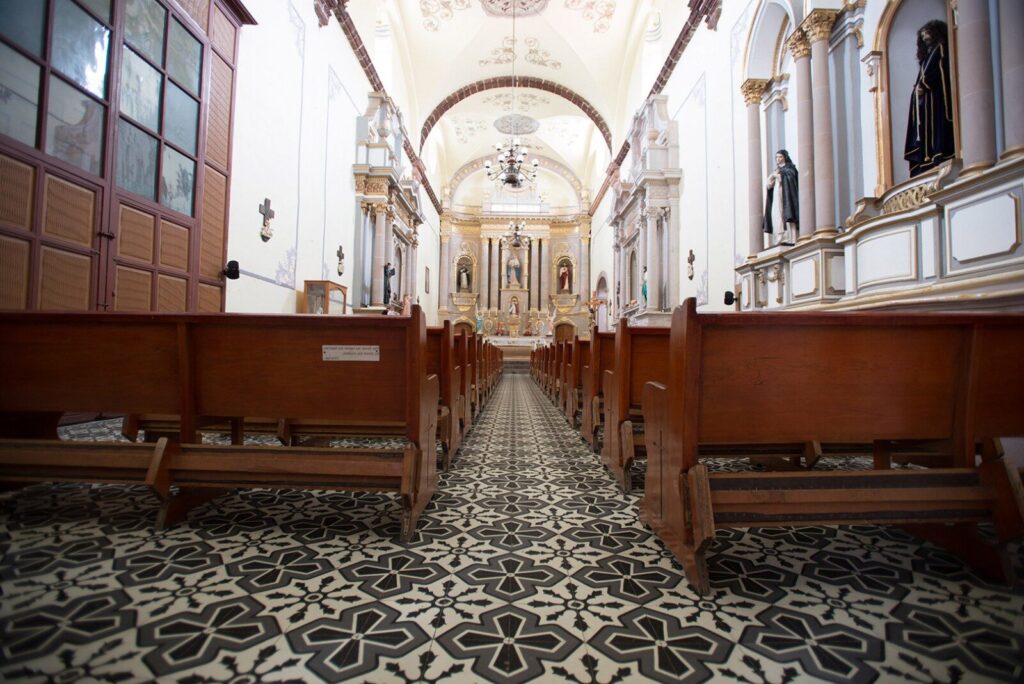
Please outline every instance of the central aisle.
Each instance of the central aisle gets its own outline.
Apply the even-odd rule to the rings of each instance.
[[[4,496],[0,532],[0,680],[236,681],[478,682],[793,681],[870,682],[880,680],[949,681],[964,672],[964,679],[1014,681],[1022,674],[1019,654],[1024,646],[1024,593],[980,582],[955,560],[893,528],[858,527],[719,531],[710,561],[712,596],[694,596],[673,559],[636,519],[637,496],[625,496],[529,376],[506,372],[424,514],[413,543],[397,544],[397,508],[393,495],[338,492],[245,490],[220,497],[193,513],[187,523],[154,533],[155,498],[142,487],[42,485]],[[117,431],[111,422],[82,430]]]

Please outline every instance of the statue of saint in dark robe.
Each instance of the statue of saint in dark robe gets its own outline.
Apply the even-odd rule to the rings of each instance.
[[[917,58],[919,63],[919,72],[911,96],[904,156],[908,163],[911,177],[922,174],[954,156],[953,104],[950,82],[947,40],[947,26],[944,22],[936,20],[926,23],[918,32]]]
[[[383,297],[385,306],[389,305],[392,295],[390,278],[396,273],[395,268],[388,261],[383,268]]]
[[[799,227],[799,206],[798,171],[786,150],[779,150],[775,156],[777,167],[767,180],[766,202],[763,223],[763,232],[770,234],[778,234],[778,244],[795,244]]]

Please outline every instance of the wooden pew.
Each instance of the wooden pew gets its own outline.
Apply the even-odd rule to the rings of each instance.
[[[158,525],[182,519],[191,505],[232,487],[306,488],[397,492],[401,511],[401,538],[407,541],[436,486],[436,442],[438,378],[426,375],[426,332],[422,310],[413,306],[412,317],[351,317],[152,314],[57,314],[30,312],[0,314],[0,373],[6,388],[0,395],[0,483],[13,484],[40,481],[129,482],[148,485],[163,500]],[[202,420],[215,417],[277,416],[348,427],[401,422],[404,438],[398,445],[376,448],[216,445],[201,444],[198,428]],[[153,443],[78,443],[56,440],[55,427],[62,412],[83,410],[115,413],[176,414],[181,418],[178,437]],[[332,360],[359,352],[362,360]]]
[[[979,537],[976,522],[991,521],[1001,544],[1024,534],[1024,498],[1018,471],[990,452],[976,466],[975,443],[988,438],[1024,434],[1024,318],[1015,316],[860,313],[852,314],[798,313],[698,314],[691,298],[673,312],[669,374],[665,382],[646,384],[643,403],[647,424],[648,469],[640,515],[681,561],[689,581],[701,592],[709,591],[706,554],[718,528],[834,524],[899,524],[925,539],[944,546],[986,576],[1009,581],[1011,569],[1001,551]],[[705,445],[801,442],[874,443],[878,469],[815,472],[741,473],[711,472],[697,457]],[[937,440],[953,445],[953,468],[887,469],[890,449],[906,440]]]
[[[472,383],[472,374],[470,348],[471,337],[463,331],[455,337],[456,345],[456,361],[460,368],[459,378],[460,406],[459,414],[462,425],[462,432],[464,437],[473,425]]]
[[[574,352],[575,340],[564,340],[562,343],[562,356],[557,378],[556,383],[556,390],[554,394],[555,403],[559,410],[564,413],[565,408],[568,379],[568,371]]]
[[[455,341],[451,322],[446,319],[441,327],[427,327],[427,375],[438,375],[440,386],[438,421],[438,430],[444,450],[444,459],[443,468],[446,472],[450,466],[452,456],[457,452],[461,444],[461,431],[458,418],[459,386],[461,369],[455,362]]]
[[[627,494],[632,490],[630,470],[634,458],[646,452],[642,405],[644,384],[651,381],[664,382],[668,375],[669,328],[641,327],[629,327],[627,319],[622,319],[616,329],[613,369],[605,370],[602,384],[604,395],[605,425],[601,459]]]
[[[589,340],[580,340],[578,335],[574,342],[572,356],[568,365],[566,375],[567,379],[566,384],[564,411],[567,420],[572,428],[576,428],[576,415],[579,410],[582,392],[583,364],[585,359],[589,353],[590,345]]]
[[[614,369],[614,344],[615,334],[608,332],[597,332],[597,327],[592,327],[589,353],[583,367],[582,378],[583,397],[582,402],[581,436],[597,452],[600,448],[596,440],[596,432],[601,423],[604,412],[603,390],[601,385],[604,371]]]

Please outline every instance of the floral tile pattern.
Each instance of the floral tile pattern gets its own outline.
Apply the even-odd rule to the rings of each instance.
[[[406,682],[736,682],[1021,681],[1024,677],[1024,587],[988,584],[947,553],[897,528],[854,526],[719,531],[709,559],[710,595],[695,595],[671,553],[637,520],[638,493],[624,496],[595,456],[527,375],[507,372],[440,484],[410,544],[397,543],[398,507],[392,495],[376,493],[246,490],[220,497],[193,511],[188,522],[160,532],[152,528],[158,503],[145,488],[104,485],[39,485],[0,495],[0,681],[228,682],[339,681]],[[64,439],[118,439],[119,420],[68,427]],[[1024,573],[1020,543],[1008,549],[1019,575]],[[718,469],[742,469],[743,463],[721,459]]]

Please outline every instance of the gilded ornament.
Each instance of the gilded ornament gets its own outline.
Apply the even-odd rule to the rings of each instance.
[[[748,79],[741,84],[741,89],[746,105],[755,105],[760,103],[767,87],[768,87],[769,81],[765,79]]]
[[[801,26],[806,33],[811,43],[815,43],[823,40],[827,41],[831,37],[832,28],[838,15],[838,11],[833,10],[815,9],[806,18]]]
[[[786,42],[791,52],[794,60],[810,56],[810,44],[805,33],[801,28],[797,28]]]

